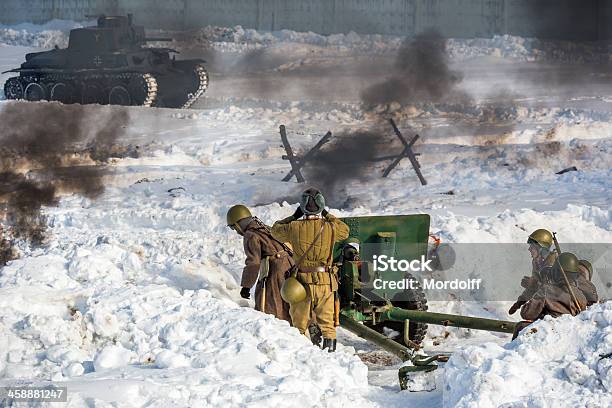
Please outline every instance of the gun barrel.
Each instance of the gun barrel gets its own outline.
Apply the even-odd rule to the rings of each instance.
[[[399,357],[403,361],[410,360],[412,355],[410,349],[364,325],[357,322],[351,318],[340,313],[340,326],[365,339],[373,343]]]
[[[479,330],[508,333],[513,333],[517,323],[515,322],[473,317],[413,310],[408,310],[396,307],[392,307],[381,313],[380,320],[402,321],[407,320],[429,324],[467,328]]]

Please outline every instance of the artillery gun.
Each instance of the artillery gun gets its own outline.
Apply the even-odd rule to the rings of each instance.
[[[24,99],[30,101],[49,100],[68,103],[152,106],[174,108],[188,108],[204,93],[208,85],[208,74],[204,66],[204,61],[199,59],[176,60],[177,51],[169,48],[145,48],[146,41],[172,41],[166,38],[146,38],[143,26],[133,25],[132,14],[125,16],[100,16],[97,20],[97,26],[74,29],[70,31],[68,48],[26,54],[26,61],[18,68],[4,72],[19,72],[19,76],[9,78],[4,85],[5,96],[9,99]]]
[[[384,255],[411,262],[427,259],[430,219],[426,213],[418,215],[355,217],[342,219],[350,228],[350,236],[344,241],[337,243],[334,249],[334,260],[339,269],[339,319],[340,326],[394,354],[404,361],[411,361],[413,365],[402,367],[400,371],[400,384],[404,389],[407,375],[415,371],[431,371],[437,368],[436,361],[447,361],[448,355],[425,356],[417,352],[426,334],[428,324],[458,327],[506,333],[513,333],[516,326],[514,322],[431,312],[427,311],[427,301],[420,282],[411,274],[398,269],[381,271],[374,267],[374,261]],[[380,282],[412,282],[402,289],[374,284]],[[385,327],[400,333],[394,340],[383,335]]]

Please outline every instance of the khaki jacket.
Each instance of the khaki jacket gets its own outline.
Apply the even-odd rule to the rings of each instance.
[[[300,273],[298,278],[302,283],[327,285],[332,284],[333,288],[337,287],[336,279],[332,278],[329,271],[332,265],[333,249],[334,243],[348,238],[350,228],[343,222],[330,214],[323,218],[294,220],[292,216],[275,223],[272,228],[272,235],[278,240],[290,243],[294,250],[294,261],[300,260],[323,226],[321,235],[302,260],[300,267],[310,268],[315,267],[328,267],[328,272],[318,272]]]

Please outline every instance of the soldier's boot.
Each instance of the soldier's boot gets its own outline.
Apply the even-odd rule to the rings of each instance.
[[[321,347],[322,335],[322,333],[320,327],[315,323],[311,323],[308,328],[309,333],[311,341],[315,346]]]
[[[336,339],[333,339],[323,338],[322,348],[323,350],[327,349],[329,353],[337,351],[336,350]]]

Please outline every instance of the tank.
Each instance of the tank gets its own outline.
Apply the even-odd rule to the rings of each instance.
[[[68,47],[64,49],[56,48],[52,50],[27,54],[20,68],[7,71],[20,74],[8,79],[3,86],[6,98],[33,101],[48,100],[66,103],[125,105],[176,108],[188,108],[204,93],[208,85],[208,75],[202,59],[177,60],[175,49],[146,47],[147,41],[172,41],[165,38],[146,38],[143,26],[134,25],[132,15],[122,16],[99,16],[96,26],[74,29],[70,31]]]

